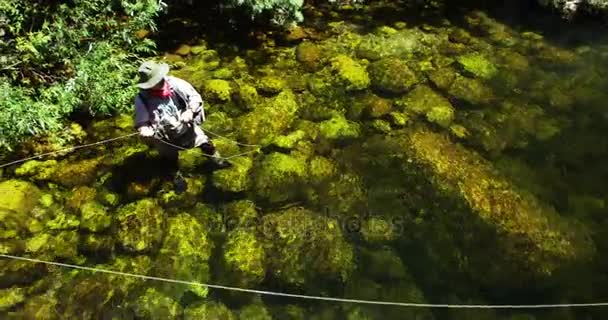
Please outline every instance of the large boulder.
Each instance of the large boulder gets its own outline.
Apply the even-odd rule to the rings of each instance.
[[[165,213],[155,199],[143,199],[136,202],[130,203],[118,209],[116,213],[116,217],[118,221],[118,228],[117,235],[120,246],[126,251],[139,253],[148,252],[157,248],[161,243],[163,235],[163,229],[165,225]]]
[[[272,153],[264,158],[255,171],[253,185],[253,189],[256,195],[271,202],[278,202],[285,201],[296,196],[299,190],[298,186],[302,184],[307,172],[306,162],[300,159],[281,153]]]

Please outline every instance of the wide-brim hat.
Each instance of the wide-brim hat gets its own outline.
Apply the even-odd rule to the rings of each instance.
[[[137,86],[141,89],[149,89],[157,85],[168,74],[169,70],[168,64],[162,63],[156,63],[152,61],[144,61],[140,66],[138,70],[139,76],[139,80]]]

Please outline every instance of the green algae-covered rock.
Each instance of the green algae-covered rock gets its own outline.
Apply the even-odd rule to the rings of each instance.
[[[451,142],[448,136],[435,133],[425,128],[417,128],[400,137],[399,142],[404,151],[404,160],[416,165],[414,169],[431,182],[439,194],[458,202],[471,213],[471,218],[465,220],[474,225],[478,220],[481,225],[470,227],[479,230],[486,228],[493,230],[492,236],[483,238],[488,242],[484,250],[472,252],[469,261],[476,261],[469,266],[469,272],[479,281],[490,286],[500,285],[511,286],[525,283],[526,279],[536,279],[550,276],[562,267],[588,258],[594,251],[594,246],[589,240],[587,229],[575,220],[562,217],[549,205],[541,201],[526,190],[518,188],[507,179],[494,170],[491,164],[475,153]],[[459,216],[465,213],[459,211]]]
[[[276,96],[268,99],[266,103],[262,103],[252,111],[236,119],[240,124],[238,128],[240,138],[251,144],[261,144],[263,145],[270,144],[276,135],[282,134],[291,124],[295,119],[299,107],[294,94],[288,90],[284,90]]]
[[[457,57],[456,59],[459,64],[464,70],[465,72],[477,77],[485,79],[489,79],[493,77],[498,71],[495,65],[491,62],[484,56],[478,53],[471,53],[473,54],[462,55]]]
[[[456,78],[458,77],[458,73],[453,69],[449,67],[442,67],[437,69],[427,71],[427,75],[430,81],[438,88],[442,90],[448,90],[451,86]]]
[[[13,288],[4,289],[0,289],[0,312],[8,309],[25,301],[26,295],[24,288],[13,287]]]
[[[242,108],[246,110],[252,110],[256,106],[258,99],[258,93],[255,87],[247,84],[243,84],[238,87],[237,102]]]
[[[276,136],[274,140],[273,139],[273,144],[281,148],[289,149],[293,149],[297,143],[298,142],[306,138],[307,135],[305,131],[301,130],[297,130],[293,132],[292,132],[287,135],[284,135]]]
[[[202,150],[199,148],[192,148],[190,149],[179,152],[178,160],[179,168],[185,172],[191,172],[195,170],[197,166],[201,165],[207,159],[203,154]]]
[[[107,209],[100,204],[96,202],[88,202],[83,205],[80,209],[81,215],[81,219],[80,228],[93,232],[99,232],[104,230],[108,228],[112,223],[112,216],[107,213]]]
[[[139,296],[136,300],[132,302],[133,307],[135,314],[138,318],[155,320],[168,319],[177,319],[182,317],[183,311],[178,302],[165,295],[153,288],[147,288],[143,294]]]
[[[372,279],[379,281],[390,281],[402,279],[412,279],[407,269],[404,265],[401,259],[394,250],[387,248],[380,249],[376,249],[372,250],[366,249],[361,250],[360,259],[361,257],[361,264],[366,266],[365,274]]]
[[[66,199],[65,203],[67,207],[76,211],[80,210],[81,207],[86,203],[92,201],[96,198],[97,194],[96,190],[92,188],[84,186],[80,186],[82,187],[77,187],[72,189],[69,195]]]
[[[232,89],[230,84],[228,81],[219,79],[212,79],[206,81],[204,85],[203,94],[206,100],[217,102],[226,102],[231,99]]]
[[[245,229],[235,229],[229,233],[226,243],[224,244],[223,253],[225,270],[231,282],[237,283],[241,286],[245,286],[250,287],[260,283],[264,279],[266,271],[265,266],[265,253],[263,243],[257,239],[254,233]]]
[[[110,256],[114,251],[115,244],[115,240],[113,236],[109,235],[91,234],[86,234],[81,236],[78,248],[80,251],[98,256]]]
[[[220,190],[228,192],[242,192],[249,189],[251,185],[250,171],[253,165],[253,161],[249,158],[244,156],[230,159],[229,161],[232,163],[232,167],[214,171],[212,179],[213,185]]]
[[[217,320],[237,320],[237,319],[234,313],[222,303],[213,301],[206,301],[202,302],[188,306],[184,312],[184,320],[198,320],[202,319]]]
[[[75,229],[79,227],[81,223],[79,219],[76,215],[67,214],[61,211],[57,211],[59,212],[55,212],[55,217],[51,220],[46,222],[46,227],[50,230],[64,230]]]
[[[39,161],[37,160],[30,160],[25,163],[15,170],[15,174],[20,177],[24,176],[26,177],[30,177],[36,180],[48,180],[52,178],[57,168],[58,161],[54,160]]]
[[[454,119],[455,115],[454,114],[454,109],[449,105],[436,106],[432,108],[426,113],[426,117],[429,122],[435,123],[445,128],[448,128]]]
[[[262,302],[258,303],[249,304],[241,308],[238,313],[239,320],[271,320],[273,319],[268,310]]]
[[[449,109],[453,109],[451,103],[444,97],[427,86],[421,85],[415,88],[402,99],[397,101],[397,105],[403,107],[404,111],[414,114],[424,115],[430,112],[434,109],[438,109],[442,110]]]
[[[73,187],[81,185],[89,185],[93,183],[97,176],[99,166],[102,160],[102,156],[98,158],[88,159],[77,161],[64,160],[60,162],[51,180],[66,187]]]
[[[174,190],[174,186],[167,184],[163,185],[163,189],[159,193],[159,199],[162,205],[171,208],[171,209],[189,207],[195,205],[198,200],[198,196],[203,193],[206,182],[206,177],[186,177],[185,179],[187,186],[186,191],[179,193]]]
[[[155,274],[161,277],[165,277],[189,281],[205,283],[209,281],[209,269],[208,262],[214,244],[208,239],[206,230],[203,227],[195,218],[187,214],[182,213],[168,219],[165,238],[161,248],[155,260]],[[160,284],[161,291],[178,301],[186,291],[190,291],[200,297],[206,297],[208,293],[208,288],[199,286],[190,286],[170,284]]]
[[[393,126],[404,126],[408,124],[410,120],[410,118],[407,114],[400,112],[392,112],[389,114],[389,118]]]
[[[481,82],[479,80],[466,78],[467,77],[457,77],[452,84],[448,91],[449,94],[462,101],[466,102],[475,106],[490,103],[494,99],[494,95],[491,89],[487,87]]]
[[[367,88],[370,84],[370,80],[366,70],[362,65],[345,55],[339,55],[331,59],[331,70],[337,74],[340,83],[344,86],[346,90],[362,90]]]
[[[99,121],[93,122],[90,128],[92,138],[96,141],[113,138],[128,134],[133,132],[134,128],[133,123],[133,115],[128,113],[122,113],[114,117]]]
[[[392,58],[386,58],[372,63],[367,67],[371,81],[372,86],[376,89],[382,92],[386,92],[394,94],[401,94],[411,89],[416,84],[419,82],[417,75],[410,69],[406,63],[398,59]]]
[[[337,167],[335,163],[328,159],[324,157],[320,156],[316,156],[308,162],[308,177],[315,183],[319,183],[327,179],[332,177],[337,171]]]
[[[273,94],[271,95],[277,94],[287,87],[284,79],[276,76],[268,75],[270,76],[265,76],[259,79],[256,86],[257,90],[262,93],[269,94]]]
[[[19,215],[24,215],[29,213],[37,204],[41,195],[40,190],[34,185],[28,182],[17,180],[7,180],[9,181],[0,182],[0,194],[2,195],[0,198],[0,210],[11,211]]]
[[[365,106],[364,112],[366,117],[373,118],[379,118],[384,116],[392,111],[392,104],[391,100],[381,98],[375,95],[371,95],[366,98],[363,102]]]
[[[320,137],[330,140],[345,140],[357,138],[361,135],[361,129],[359,124],[354,122],[350,121],[343,117],[334,117],[334,118],[324,121],[319,124],[319,133]]]
[[[281,153],[273,153],[268,155],[264,158],[255,172],[254,176],[253,189],[257,196],[264,198],[272,202],[277,202],[284,201],[296,195],[298,191],[298,185],[302,183],[306,175],[307,167],[306,162],[297,158]]]
[[[233,71],[227,68],[221,68],[214,71],[213,70],[212,77],[216,79],[228,80],[232,78],[233,78]]]
[[[391,126],[389,122],[385,120],[379,119],[374,119],[371,124],[374,129],[381,133],[387,134],[388,133],[391,131]]]
[[[120,207],[116,213],[116,217],[118,221],[118,230],[117,235],[119,243],[124,250],[132,252],[147,252],[152,250],[159,246],[162,240],[163,233],[163,229],[165,222],[165,213],[155,199],[143,199],[136,202],[130,203],[124,206]]]
[[[79,238],[77,231],[62,231],[55,235],[48,233],[40,233],[25,241],[25,252],[41,256],[44,255],[51,257],[59,257],[67,259],[75,258],[77,255],[77,247]]]
[[[317,70],[320,66],[323,57],[322,48],[315,44],[310,42],[304,41],[297,46],[295,53],[297,61],[301,63],[304,68],[309,71],[313,71]]]
[[[229,203],[223,206],[222,209],[226,220],[238,226],[243,228],[251,226],[255,228],[255,223],[257,220],[258,215],[256,206],[254,202],[249,200],[238,200]]]
[[[353,247],[344,239],[340,224],[334,219],[329,218],[303,208],[292,207],[286,210],[268,214],[263,217],[264,229],[264,245],[267,252],[274,253],[267,256],[267,267],[274,277],[287,284],[298,285],[303,285],[314,279],[326,278],[344,281],[348,279],[353,267]]]
[[[215,133],[215,134],[219,134],[223,135],[231,133],[233,131],[234,123],[233,119],[225,113],[220,111],[214,111],[207,115],[206,114],[206,119],[202,127],[204,130]]]

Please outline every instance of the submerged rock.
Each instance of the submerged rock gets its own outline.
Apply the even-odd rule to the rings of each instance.
[[[494,95],[491,89],[484,85],[481,81],[464,77],[457,77],[449,88],[448,93],[458,99],[474,106],[478,106],[488,104],[494,100]]]
[[[350,121],[345,118],[341,116],[339,117],[334,117],[328,120],[324,121],[319,124],[319,137],[329,140],[335,140],[340,141],[357,138],[361,135],[361,129],[359,124],[355,122]]]
[[[208,282],[209,278],[209,270],[208,261],[214,245],[207,236],[207,232],[199,222],[193,217],[187,214],[182,213],[168,219],[166,234],[161,248],[155,260],[155,274],[158,276],[202,283]],[[185,292],[190,291],[202,298],[206,297],[208,293],[208,287],[168,284],[159,284],[159,290],[177,301],[179,301]]]
[[[273,319],[269,312],[262,302],[257,303],[249,304],[241,308],[238,313],[239,317],[239,320],[271,320]]]
[[[106,208],[100,204],[96,202],[88,202],[83,205],[80,209],[81,215],[81,220],[80,227],[89,231],[94,232],[104,231],[102,230],[109,228],[112,223],[112,216],[108,214]]]
[[[230,192],[242,192],[248,190],[251,185],[250,171],[253,165],[253,161],[249,158],[243,156],[230,159],[229,161],[232,163],[232,167],[214,171],[212,182],[215,187],[223,191]]]
[[[266,257],[263,244],[255,235],[254,230],[249,231],[250,227],[245,229],[236,229],[230,232],[224,246],[223,255],[225,268],[224,272],[231,283],[235,283],[240,286],[251,287],[263,281],[266,273]]]
[[[22,288],[15,287],[11,288],[5,289],[0,289],[0,311],[4,311],[8,309],[25,301],[26,297],[25,290]]]
[[[216,319],[229,320],[237,320],[237,319],[234,313],[222,303],[213,301],[207,301],[198,303],[188,306],[184,312],[184,320]]]
[[[265,76],[258,80],[256,88],[259,92],[267,94],[274,95],[279,93],[286,88],[286,82],[281,78],[276,76],[268,75],[270,76]]]
[[[298,186],[302,184],[306,176],[307,167],[305,161],[291,156],[280,153],[273,153],[266,156],[255,170],[253,185],[253,189],[256,195],[272,202],[279,202],[284,201],[296,196],[299,193]]]
[[[286,210],[269,214],[263,217],[264,233],[264,246],[267,252],[274,253],[267,256],[267,267],[274,277],[287,284],[298,285],[304,285],[312,281],[319,281],[320,277],[345,281],[349,278],[354,266],[354,257],[353,248],[344,238],[340,224],[334,219],[322,216],[307,209],[294,207]]]
[[[366,70],[362,65],[345,55],[339,55],[331,59],[331,70],[337,74],[340,83],[344,86],[346,90],[362,90],[367,88],[370,84],[370,80]]]
[[[17,180],[7,180],[9,181],[0,182],[0,194],[4,196],[0,196],[0,210],[4,211],[13,212],[13,214],[22,215],[27,215],[37,204],[41,195],[40,190],[34,185],[28,182]]]
[[[53,181],[67,187],[72,187],[80,185],[89,185],[93,183],[97,177],[98,169],[103,157],[98,158],[75,161],[74,162],[67,160],[62,161],[53,175],[52,180]]]
[[[212,79],[206,81],[204,85],[203,94],[204,98],[209,101],[217,102],[221,103],[229,101],[231,99],[232,89],[229,81],[218,79]]]
[[[299,44],[296,48],[295,55],[296,53],[296,60],[302,64],[306,70],[311,71],[315,71],[320,67],[321,61],[323,57],[322,50],[319,46],[310,42],[305,41]]]
[[[454,109],[451,103],[445,98],[427,86],[420,85],[414,89],[405,97],[397,102],[397,104],[402,106],[406,112],[422,115],[426,115],[427,120],[438,124],[443,127],[448,127],[454,118]]]
[[[372,86],[379,91],[394,94],[402,94],[409,90],[420,81],[415,73],[410,69],[406,63],[401,60],[394,58],[387,58],[372,63],[368,66],[368,70]]]
[[[116,213],[116,217],[118,221],[118,230],[117,235],[119,243],[124,250],[131,252],[148,252],[155,249],[161,244],[165,222],[165,213],[155,199],[143,199],[136,202],[130,203],[124,206],[120,207]]]
[[[494,230],[498,248],[488,245],[488,250],[477,251],[469,254],[485,256],[472,266],[470,272],[476,275],[483,271],[484,276],[478,280],[489,285],[517,279],[521,280],[549,276],[568,263],[573,263],[587,259],[594,249],[593,245],[589,240],[588,231],[576,221],[563,218],[550,206],[542,202],[526,191],[517,188],[506,179],[494,171],[491,164],[478,155],[450,141],[448,137],[422,128],[409,131],[399,140],[407,158],[420,168],[440,193],[457,200],[480,222],[480,227]],[[474,219],[469,219],[474,224]]]
[[[143,294],[141,295],[132,303],[135,314],[138,318],[155,320],[168,319],[177,319],[182,317],[183,311],[178,302],[165,295],[153,288],[147,288]]]
[[[496,75],[498,71],[495,65],[491,62],[484,56],[478,53],[469,54],[458,56],[456,59],[465,72],[470,74],[475,77],[479,77],[485,79],[489,79]]]

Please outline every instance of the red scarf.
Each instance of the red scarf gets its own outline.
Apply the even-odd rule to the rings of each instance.
[[[161,97],[165,98],[171,96],[171,89],[170,85],[168,81],[166,81],[165,80],[164,85],[161,89],[154,89],[150,90],[150,92],[152,96]]]

